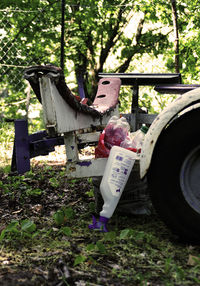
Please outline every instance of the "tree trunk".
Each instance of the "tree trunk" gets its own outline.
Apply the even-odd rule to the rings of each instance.
[[[171,0],[172,11],[173,21],[174,31],[175,39],[174,43],[175,55],[175,72],[178,73],[179,73],[179,40],[178,23],[178,17],[176,4],[176,0]]]

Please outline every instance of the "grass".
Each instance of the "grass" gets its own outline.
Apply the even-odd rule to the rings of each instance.
[[[170,232],[155,214],[137,217],[125,216],[116,212],[110,221],[108,233],[102,233],[89,231],[88,226],[91,222],[91,217],[94,212],[94,199],[92,195],[92,187],[91,180],[75,180],[66,182],[64,167],[37,166],[30,172],[22,176],[10,176],[1,169],[1,192],[2,204],[6,203],[8,207],[1,211],[0,257],[1,261],[0,275],[6,271],[28,270],[34,274],[33,269],[42,269],[44,284],[52,285],[48,277],[53,270],[54,281],[64,279],[64,277],[69,284],[84,280],[87,285],[200,285],[200,247],[182,244],[174,239]],[[60,260],[67,268],[71,277],[56,272],[59,267]],[[59,181],[59,187],[55,182]],[[51,178],[55,179],[52,184]]]
[[[45,161],[33,160],[31,171],[21,176],[10,174],[8,166],[10,162],[11,147],[13,138],[12,129],[4,128],[4,133],[1,129],[1,155],[7,155],[1,159],[0,176],[0,198],[1,202],[0,211],[1,220],[0,225],[0,277],[2,285],[119,285],[200,285],[200,246],[183,244],[176,239],[166,227],[155,213],[148,216],[128,216],[115,212],[108,225],[109,233],[102,233],[94,231],[89,231],[88,226],[91,222],[95,207],[93,192],[93,187],[91,179],[85,180],[67,180],[65,174],[64,158],[59,152],[59,157],[55,157],[57,164],[53,164],[53,152],[50,159]]]
[[[14,124],[12,123],[11,123],[4,122],[0,123],[0,146],[1,144],[0,153],[0,164],[1,168],[3,166],[9,165],[12,157],[12,148],[14,140]]]

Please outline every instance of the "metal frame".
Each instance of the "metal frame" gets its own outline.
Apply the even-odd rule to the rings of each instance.
[[[157,73],[100,73],[99,76],[100,78],[113,77],[117,77],[121,79],[121,85],[131,86],[132,90],[132,99],[131,114],[123,114],[127,119],[133,131],[136,131],[143,123],[151,125],[156,116],[155,114],[144,114],[139,112],[139,86],[147,86],[168,85],[172,86],[175,84],[181,84],[182,79],[180,73],[161,73],[163,74]]]
[[[53,151],[55,146],[65,144],[66,148],[67,162],[67,177],[83,177],[102,176],[107,159],[105,158],[86,160],[83,161],[79,159],[79,149],[88,144],[97,144],[100,132],[95,132],[92,128],[92,122],[88,122],[87,130],[82,134],[76,131],[65,132],[63,136],[59,136],[56,134],[48,135],[46,131],[42,131],[29,135],[28,132],[28,124],[26,120],[15,120],[15,137],[12,164],[12,171],[17,171],[20,175],[30,170],[30,159],[40,155],[46,155]],[[132,100],[132,109],[131,114],[123,114],[127,119],[133,131],[137,129],[142,123],[151,124],[157,115],[154,114],[147,114],[139,113],[138,98],[139,100],[139,86],[143,85],[145,86],[149,85],[154,86],[158,84],[176,84],[181,82],[181,74],[138,74],[134,73],[124,74],[108,74],[102,73],[98,75],[101,78],[108,78],[117,77],[121,79],[122,85],[128,85],[133,89]],[[46,79],[44,83],[49,85],[50,94],[48,91],[47,97],[51,94],[54,99],[55,86],[51,86],[50,80]],[[55,101],[53,99],[50,107],[54,109],[53,105]],[[55,99],[59,98],[58,93]],[[109,117],[114,114],[110,113]]]
[[[64,144],[64,137],[60,136],[49,138],[46,131],[41,131],[34,133],[30,135],[28,133],[28,122],[24,118],[19,120],[15,120],[14,125],[15,123],[15,134],[13,151],[11,167],[11,171],[16,171],[19,175],[31,170],[30,169],[30,159],[38,156],[43,155],[43,156],[47,155],[51,152],[55,151],[55,146],[62,145]]]

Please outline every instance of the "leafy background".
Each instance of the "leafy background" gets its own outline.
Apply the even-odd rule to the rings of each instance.
[[[174,31],[171,1],[153,0],[130,1],[126,0],[120,1],[87,1],[83,0],[77,1],[66,1],[65,10],[64,63],[64,70],[67,82],[73,90],[77,93],[77,76],[81,74],[84,79],[85,94],[92,99],[95,94],[99,72],[174,72]],[[50,63],[60,66],[61,46],[61,1],[44,1],[34,0],[30,2],[25,0],[9,1],[2,0],[0,4],[0,21],[1,25],[0,34],[0,72],[1,80],[0,85],[1,115],[10,118],[14,118],[27,115],[29,104],[27,107],[27,98],[31,92],[31,104],[36,104],[36,100],[23,78],[24,68],[31,65]],[[178,14],[180,71],[184,82],[189,83],[198,82],[199,74],[199,5],[198,1],[176,1],[176,5]],[[158,96],[150,90],[141,93],[140,104],[147,107],[152,111],[160,111],[168,102],[172,96]],[[131,89],[121,91],[122,111],[130,111]]]
[[[37,131],[43,128],[41,107],[24,78],[22,73],[27,66],[50,63],[60,66],[61,50],[61,1],[45,0],[1,0],[0,5],[0,142],[0,199],[1,203],[0,214],[0,280],[1,285],[147,285],[200,285],[200,263],[199,246],[184,244],[176,239],[154,213],[146,217],[130,217],[116,213],[109,225],[109,233],[105,234],[89,232],[88,228],[94,208],[93,186],[91,180],[65,180],[65,163],[62,155],[60,164],[56,153],[46,164],[35,161],[31,172],[21,176],[9,174],[14,132],[13,124],[6,119],[29,118],[29,132]],[[78,0],[69,0],[65,6],[64,69],[66,81],[74,93],[78,93],[76,77],[82,74],[84,81],[86,94],[92,99],[94,95],[99,72],[175,72],[174,30],[171,3],[175,1],[153,0],[123,1],[113,0]],[[200,4],[198,0],[189,1],[176,1],[179,32],[179,67],[184,83],[198,83],[199,73]],[[146,87],[140,89],[140,107],[146,107],[151,113],[158,112],[174,99],[173,95],[161,95]],[[123,87],[120,97],[122,112],[130,112],[131,100],[131,90]]]

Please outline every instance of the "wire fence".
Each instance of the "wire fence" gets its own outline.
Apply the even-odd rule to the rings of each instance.
[[[0,10],[0,100],[9,96],[9,93],[24,93],[26,84],[23,78],[24,69],[29,66],[43,63],[44,57],[42,53],[41,54],[35,49],[33,52],[30,48],[35,46],[39,41],[41,32],[41,41],[43,40],[44,34],[49,32],[45,22],[45,18],[51,17],[53,18],[55,11],[61,14],[61,10],[55,9],[51,6],[47,6],[42,9],[32,10],[33,11],[14,9],[10,9]],[[51,52],[46,50],[45,53],[45,57],[50,61],[52,56]],[[34,31],[30,43],[30,27]],[[59,37],[55,40],[58,41]]]
[[[0,79],[1,77],[0,86],[0,94],[5,96],[8,92],[7,87],[8,83],[6,79],[9,78],[10,84],[14,86],[17,91],[18,88],[19,92],[22,88],[21,82],[23,78],[23,71],[30,63],[22,58],[19,54],[16,58],[16,56],[18,49],[17,43],[14,39],[9,36],[9,28],[12,29],[11,21],[10,21],[13,14],[24,13],[24,11],[10,10],[1,10],[0,13]]]

